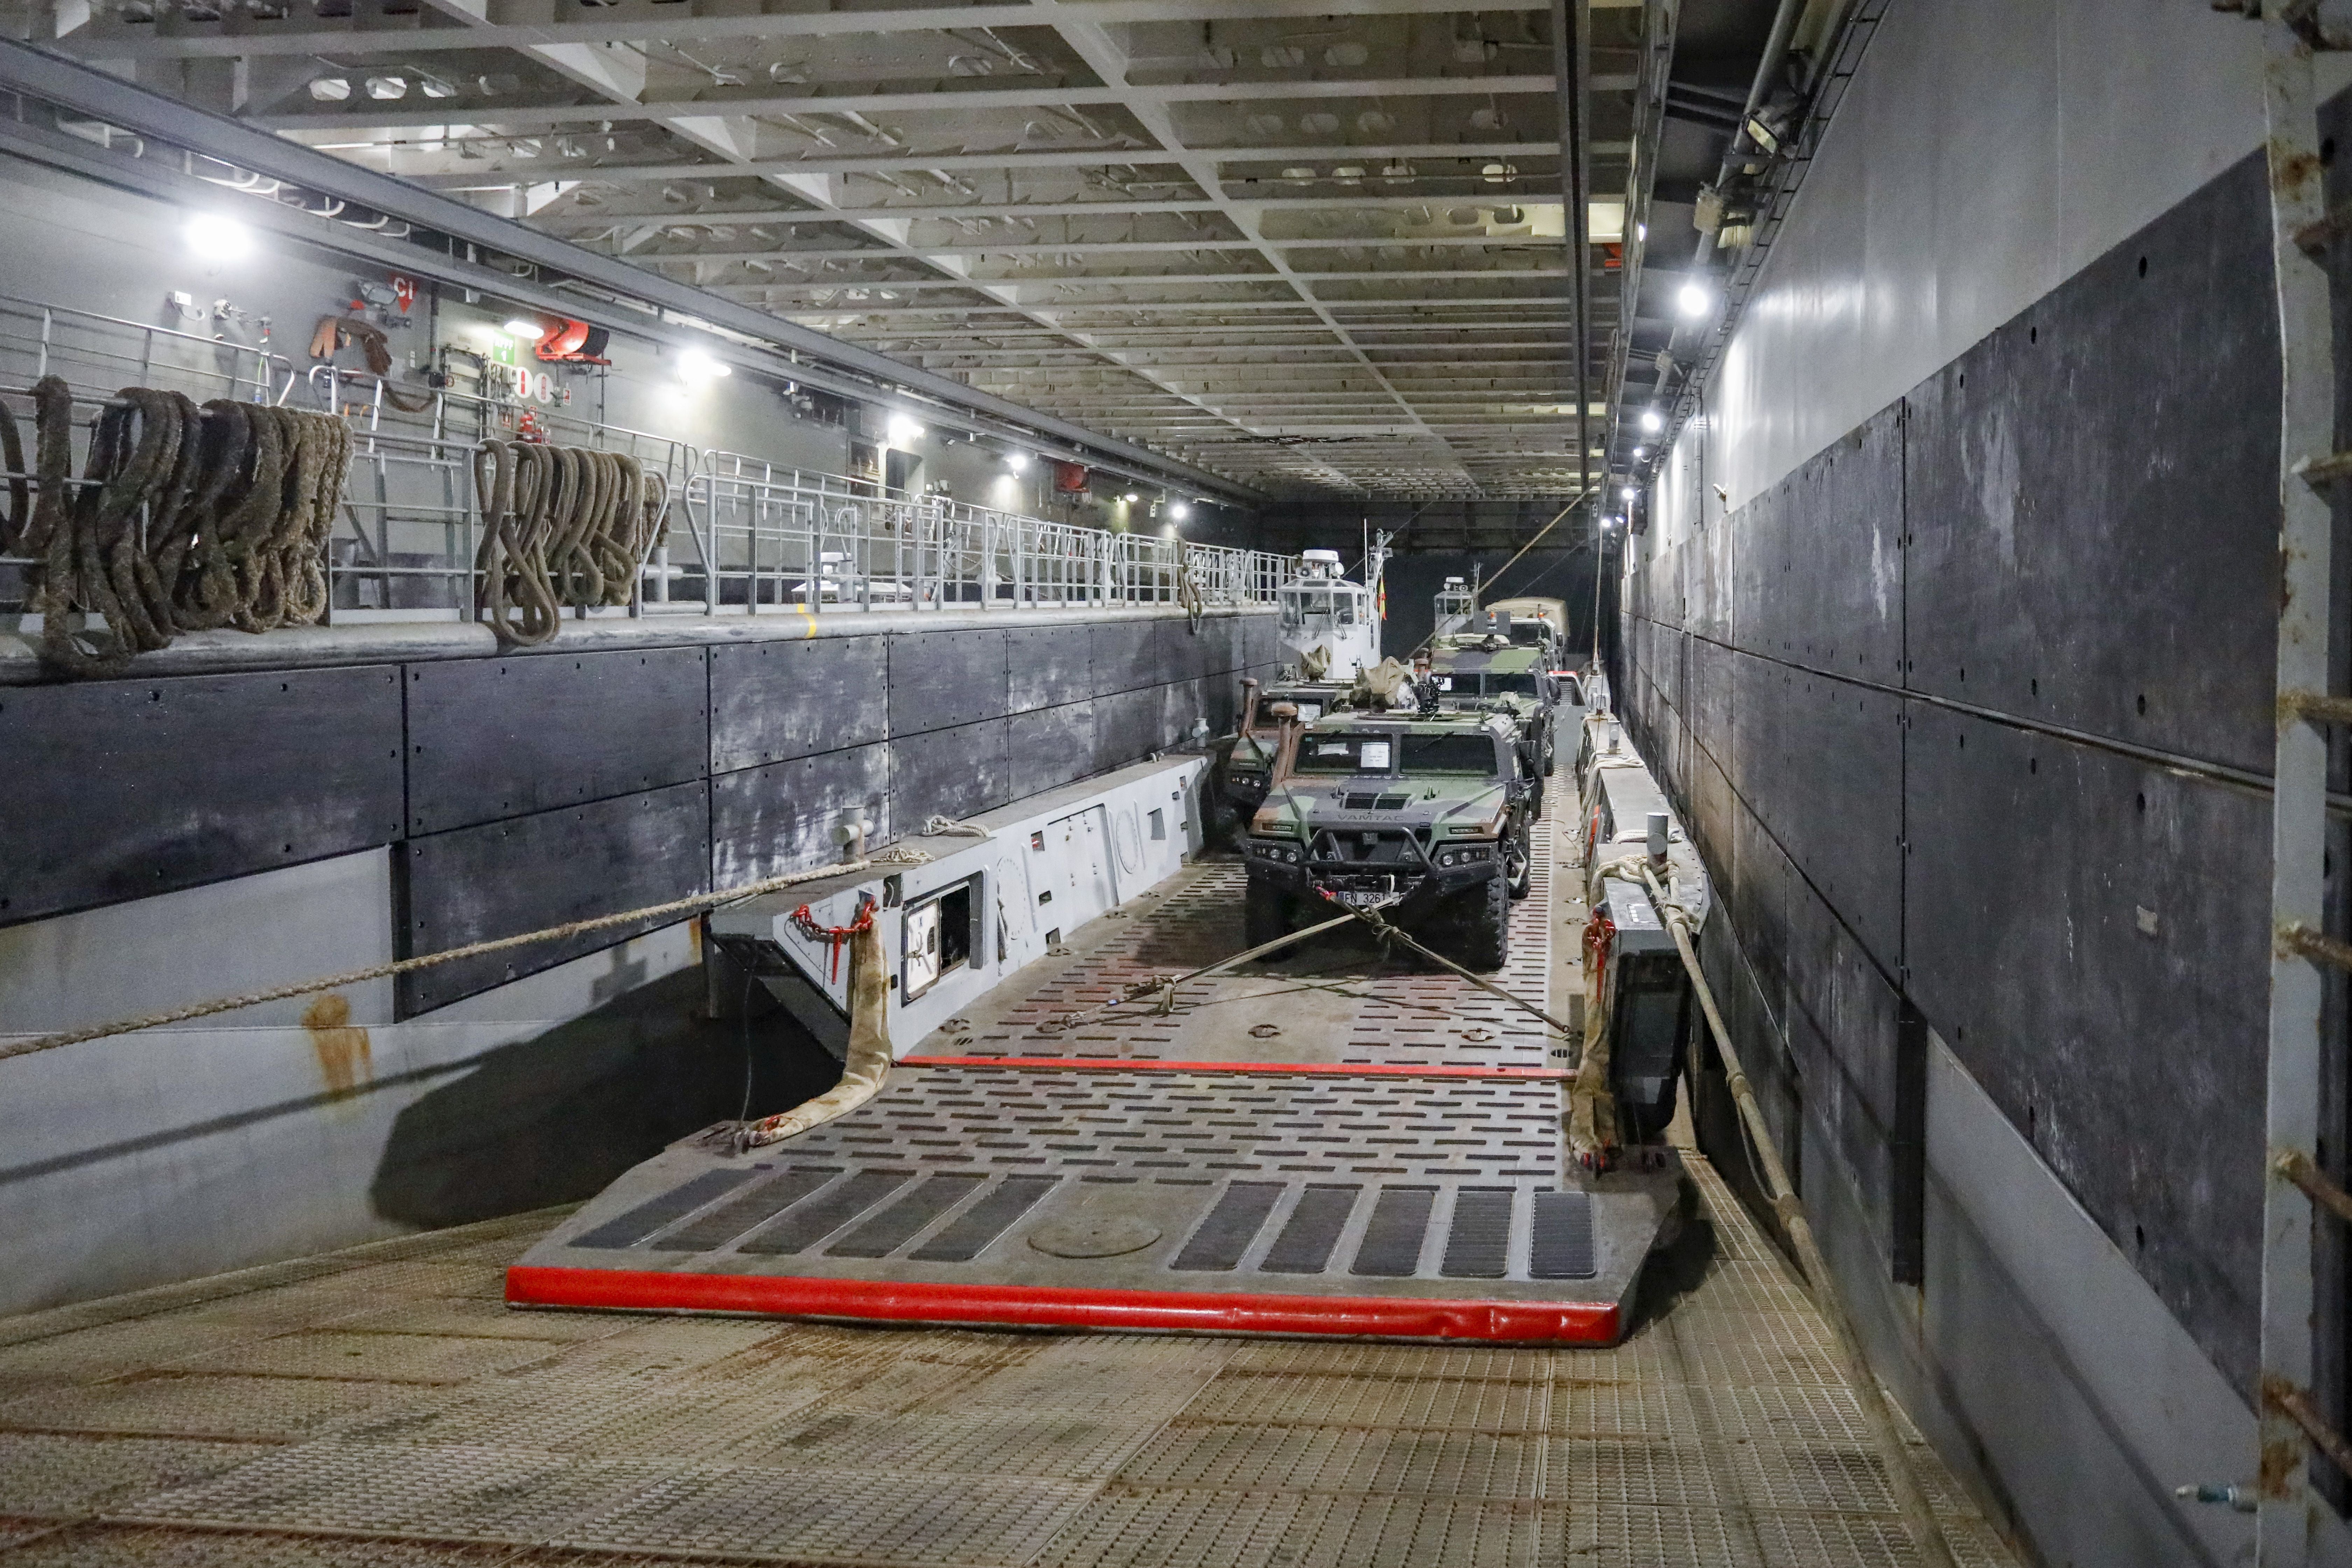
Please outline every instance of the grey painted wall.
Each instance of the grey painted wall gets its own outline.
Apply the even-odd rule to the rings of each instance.
[[[2200,8],[2066,5],[1892,8],[1821,152],[1703,407],[1670,455],[1626,570],[1620,704],[1674,791],[1723,893],[1703,954],[1880,1366],[2034,1559],[2051,1563],[2232,1563],[2252,1541],[2243,1517],[2172,1499],[2177,1484],[2251,1479],[2261,1194],[2272,639],[2275,637],[2276,362],[2252,27]],[[2322,1397],[2343,1412],[2343,1278],[2325,1287]],[[1735,1180],[1744,1170],[1720,1096],[1702,1096],[1702,1129]],[[2330,1061],[2333,1148],[2343,1147],[2341,1037]],[[2333,1527],[2322,1560],[2352,1561]]]
[[[1271,612],[1214,615],[955,612],[927,616],[825,616],[816,636],[778,621],[591,623],[532,655],[465,654],[460,628],[411,628],[404,641],[439,656],[328,663],[337,638],[397,649],[371,627],[252,641],[246,657],[299,647],[300,666],[0,689],[0,753],[12,758],[13,807],[0,817],[0,1034],[31,1035],[339,972],[829,862],[839,812],[861,806],[884,835],[935,814],[964,816],[1116,766],[1232,720],[1241,673],[1276,663]],[[0,1311],[35,1308],[589,1194],[666,1141],[752,1104],[775,1109],[821,1087],[767,1027],[708,1022],[692,924],[613,932],[509,952],[164,1029],[0,1062]]]

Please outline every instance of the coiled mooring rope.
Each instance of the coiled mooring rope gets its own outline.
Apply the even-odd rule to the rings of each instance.
[[[93,426],[80,481],[72,478],[74,393],[61,378],[49,375],[34,387],[35,453],[28,485],[20,428],[13,413],[0,404],[0,452],[10,470],[8,510],[0,530],[0,552],[30,557],[27,601],[43,617],[42,657],[68,674],[118,673],[136,653],[164,647],[181,632],[232,626],[249,632],[317,622],[329,605],[324,552],[341,500],[350,453],[350,431],[334,416],[218,399],[199,407],[180,393],[137,387],[121,389]],[[110,639],[94,641],[74,618],[103,616]]]
[[[490,440],[475,452],[475,489],[485,524],[477,559],[478,605],[501,642],[521,647],[544,643],[558,634],[562,608],[627,605],[667,507],[667,480],[629,455],[530,442]]]

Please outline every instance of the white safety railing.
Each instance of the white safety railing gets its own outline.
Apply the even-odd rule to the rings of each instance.
[[[851,477],[783,468],[739,453],[700,450],[684,440],[584,417],[562,405],[520,395],[513,372],[456,347],[439,355],[447,385],[392,388],[372,373],[297,362],[268,346],[263,323],[232,320],[217,338],[0,294],[0,391],[23,416],[26,392],[44,375],[60,375],[76,392],[76,473],[97,415],[121,388],[138,386],[341,414],[352,428],[351,464],[341,509],[326,545],[331,622],[474,618],[481,520],[471,472],[474,449],[485,439],[535,438],[629,454],[667,480],[668,508],[630,605],[570,612],[578,616],[860,610],[1179,605],[1221,605],[1267,604],[1293,571],[1292,558],[1079,526],[898,491]],[[0,608],[25,608],[26,561],[0,555]]]
[[[893,489],[846,477],[782,468],[741,454],[709,450],[684,489],[683,503],[647,571],[647,607],[698,611],[786,609],[808,611],[1180,605],[1192,593],[1202,605],[1266,603],[1292,573],[1291,558],[1258,552],[1188,544],[1181,540],[1088,528]]]

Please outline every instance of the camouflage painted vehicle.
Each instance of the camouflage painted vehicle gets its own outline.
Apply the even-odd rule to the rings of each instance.
[[[1447,707],[1503,712],[1513,720],[1524,764],[1538,780],[1551,773],[1555,759],[1554,710],[1561,696],[1559,682],[1550,670],[1549,647],[1507,642],[1496,636],[1481,638],[1439,638],[1430,655],[1430,671],[1439,683],[1441,702]]]
[[[1330,903],[1374,909],[1475,971],[1497,970],[1507,958],[1509,903],[1531,887],[1531,825],[1537,812],[1537,783],[1524,766],[1510,720],[1501,713],[1425,711],[1344,712],[1286,728],[1272,785],[1247,834],[1246,939],[1255,947],[1286,933],[1300,915],[1320,919]]]
[[[1244,825],[1251,819],[1266,795],[1283,721],[1273,710],[1283,702],[1295,706],[1299,721],[1311,721],[1340,706],[1352,689],[1347,682],[1275,681],[1263,686],[1244,681],[1243,719],[1223,769],[1220,797]]]

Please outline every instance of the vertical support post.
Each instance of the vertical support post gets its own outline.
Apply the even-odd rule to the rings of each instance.
[[[2324,267],[2304,254],[2295,237],[2326,213],[2311,50],[2283,5],[2265,6],[2263,85],[2282,363],[2279,489],[2283,581],[2277,650],[2278,724],[2273,791],[2273,944],[2266,1095],[2256,1557],[2260,1568],[2302,1568],[2309,1560],[2319,1500],[2309,1482],[2306,1437],[2282,1401],[2309,1388],[2314,1359],[2314,1207],[2281,1166],[2290,1156],[2315,1157],[2318,1129],[2323,978],[2315,963],[2283,940],[2297,927],[2317,932],[2324,924],[2323,858],[2327,754],[2326,736],[2295,699],[2327,690],[2331,506],[2301,476],[2302,464],[2333,452],[2335,418],[2329,281]]]

